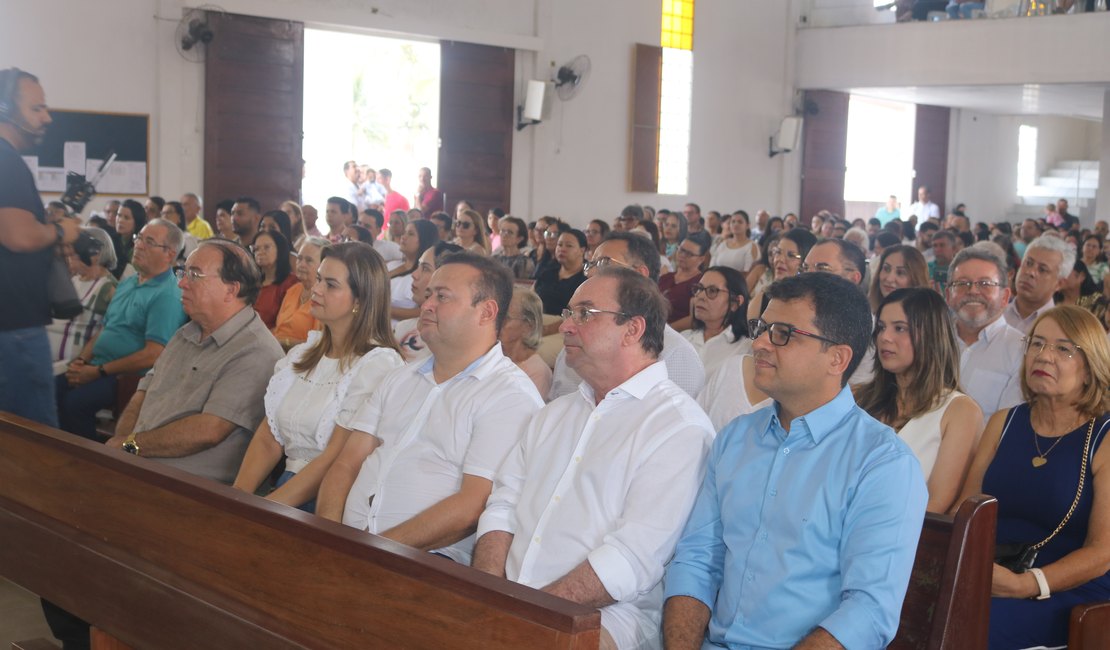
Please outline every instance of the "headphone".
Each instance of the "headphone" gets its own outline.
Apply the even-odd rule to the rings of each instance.
[[[16,112],[16,99],[15,95],[18,87],[18,82],[21,75],[21,69],[13,67],[5,70],[0,71],[0,121],[13,122]]]

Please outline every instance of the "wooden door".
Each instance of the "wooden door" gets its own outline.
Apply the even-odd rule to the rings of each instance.
[[[812,90],[805,93],[805,104],[807,108],[803,126],[803,147],[801,193],[799,216],[801,223],[808,224],[812,216],[824,208],[843,216],[845,209],[844,196],[849,95],[844,92]]]
[[[946,203],[946,188],[950,115],[950,108],[930,105],[918,105],[916,109],[915,135],[913,160],[915,176],[909,200],[902,203],[907,206],[917,200],[917,188],[922,185],[928,186],[931,193],[931,200],[940,207],[942,222],[947,212]]]
[[[278,209],[282,201],[299,198],[302,173],[304,41],[304,23],[239,15],[210,12],[207,17],[215,37],[208,46],[205,64],[205,106],[204,199],[211,217],[216,202],[243,196],[256,197],[264,210]]]

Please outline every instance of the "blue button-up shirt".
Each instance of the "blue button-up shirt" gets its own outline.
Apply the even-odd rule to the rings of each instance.
[[[706,604],[712,612],[705,648],[790,648],[819,625],[849,649],[887,647],[896,632],[925,511],[927,490],[918,461],[893,431],[857,407],[847,386],[832,401],[792,421],[788,433],[777,418],[778,403],[732,421],[716,438],[698,498],[666,576],[665,597],[690,596]]]

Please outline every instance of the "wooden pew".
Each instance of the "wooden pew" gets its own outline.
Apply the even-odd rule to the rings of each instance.
[[[79,616],[126,646],[172,650],[192,648],[555,648],[579,650],[598,648],[600,619],[597,611],[483,574],[443,559],[203,480],[146,459],[136,458],[8,414],[0,414],[0,574]]]
[[[1068,646],[1069,650],[1105,650],[1110,644],[1110,602],[1099,602],[1074,606],[1071,611],[1069,623],[1069,637]]]
[[[889,648],[896,650],[961,650],[986,648],[989,630],[990,594],[993,565],[997,511],[997,501],[992,496],[978,495],[961,504],[954,517],[927,514],[919,543],[909,587],[903,606],[898,633]]]

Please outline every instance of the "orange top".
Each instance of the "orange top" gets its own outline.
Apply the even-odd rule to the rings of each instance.
[[[290,341],[297,342],[303,342],[307,340],[308,332],[319,328],[319,322],[310,314],[311,302],[307,300],[302,304],[299,302],[305,289],[303,284],[299,282],[287,289],[276,318],[276,325],[271,331],[280,342]]]

